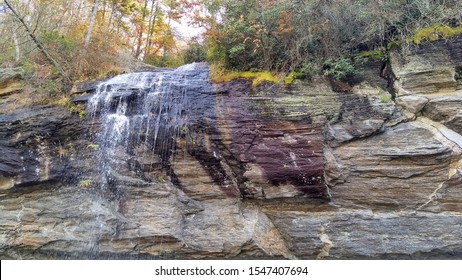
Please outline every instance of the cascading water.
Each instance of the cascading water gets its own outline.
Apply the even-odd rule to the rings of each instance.
[[[115,169],[119,159],[118,154],[121,150],[128,155],[136,153],[144,155],[155,154],[159,157],[160,164],[165,166],[175,151],[176,139],[188,132],[188,110],[190,110],[190,98],[201,99],[196,95],[210,91],[211,86],[208,81],[208,67],[204,64],[195,63],[175,69],[164,69],[156,71],[125,74],[117,76],[100,84],[96,92],[87,105],[87,111],[90,116],[101,123],[101,133],[95,138],[100,148],[98,155],[99,167],[104,176],[104,185],[110,184],[116,173]]]
[[[150,72],[133,73],[120,75],[99,84],[94,95],[87,100],[87,114],[93,124],[89,137],[97,149],[95,156],[98,164],[94,171],[98,182],[93,183],[98,207],[94,209],[94,219],[99,226],[82,250],[90,253],[89,258],[100,258],[100,241],[114,235],[126,215],[124,206],[127,196],[137,196],[135,189],[145,192],[164,181],[163,176],[168,174],[169,165],[176,152],[179,141],[185,142],[191,131],[190,122],[204,117],[203,110],[211,108],[210,103],[211,84],[209,80],[209,73],[207,64],[195,63],[175,69],[161,69]],[[135,227],[139,238],[143,238],[143,230]],[[115,223],[107,218],[108,211],[114,219],[120,221]],[[129,185],[131,189],[130,194],[125,193]]]

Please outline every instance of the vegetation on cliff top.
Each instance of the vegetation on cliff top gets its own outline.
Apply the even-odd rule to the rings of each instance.
[[[322,68],[326,67],[325,62],[335,60],[341,57],[351,57],[363,51],[368,51],[375,56],[374,50],[386,50],[387,43],[415,36],[426,37],[415,33],[423,32],[429,27],[437,25],[438,32],[446,35],[457,33],[460,23],[462,3],[456,0],[450,1],[395,0],[385,1],[355,0],[335,0],[331,1],[313,0],[292,1],[288,0],[226,0],[221,2],[220,10],[212,6],[210,13],[221,19],[211,23],[207,32],[207,46],[209,59],[227,69],[246,71],[253,69],[288,72],[304,68],[307,64],[314,64]]]
[[[283,81],[290,84],[294,79],[322,74],[338,79],[344,79],[354,74],[358,58],[384,60],[390,46],[443,39],[462,34],[461,16],[462,2],[458,0],[397,0],[383,1],[361,0],[183,0],[74,0],[70,1],[56,0],[5,0],[0,3],[0,67],[20,67],[24,70],[31,95],[46,93],[50,99],[58,98],[69,89],[64,86],[69,78],[71,82],[82,80],[95,79],[117,74],[133,67],[138,61],[162,67],[207,60],[213,65],[215,81],[225,81],[236,77],[253,79],[255,85],[262,81]],[[183,18],[191,25],[203,27],[204,35],[190,39],[186,44],[180,29],[173,26]]]

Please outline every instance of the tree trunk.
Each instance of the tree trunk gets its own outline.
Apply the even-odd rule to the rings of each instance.
[[[24,28],[26,32],[35,44],[37,47],[52,65],[56,67],[60,72],[61,76],[65,79],[69,86],[72,84],[72,83],[69,77],[65,71],[62,67],[47,51],[43,44],[33,33],[25,22],[20,16],[17,12],[10,4],[7,0],[3,0],[7,6],[11,11],[16,19],[21,23]]]
[[[142,13],[141,24],[139,28],[138,36],[137,41],[137,48],[135,53],[135,57],[138,59],[141,53],[141,50],[143,38],[145,21],[146,15],[146,11],[148,3],[148,2],[149,1],[145,0],[144,5],[144,7]]]
[[[86,50],[90,41],[92,30],[93,29],[96,18],[96,16],[100,2],[100,0],[96,0],[92,10],[89,27],[87,33],[85,40],[84,47]]]
[[[111,30],[111,26],[115,11],[115,2],[113,1],[111,5],[111,11],[109,19],[107,25],[107,29],[110,30]]]
[[[13,41],[15,48],[15,61],[16,63],[19,62],[21,53],[20,52],[19,42],[18,41],[16,29],[15,19],[13,17],[11,24],[12,22],[12,29]]]
[[[152,1],[151,5],[149,22],[148,27],[148,29],[145,46],[145,53],[144,57],[146,58],[149,55],[151,47],[151,39],[155,23],[157,19],[158,8],[159,6],[159,1]],[[155,10],[154,8],[154,2],[156,2]]]

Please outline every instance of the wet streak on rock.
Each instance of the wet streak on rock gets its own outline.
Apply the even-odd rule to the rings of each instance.
[[[194,194],[202,183],[189,182],[188,177],[197,176],[204,173],[210,178],[197,180],[205,183],[208,179],[230,197],[265,198],[290,197],[295,196],[326,197],[323,175],[323,156],[324,114],[313,110],[315,105],[308,108],[306,103],[316,103],[317,94],[310,94],[302,104],[290,98],[300,95],[278,85],[265,85],[256,90],[252,89],[249,81],[235,81],[222,85],[213,90],[208,80],[208,73],[206,67],[196,65],[197,69],[192,71],[177,71],[178,79],[186,81],[185,85],[174,83],[169,84],[169,91],[164,93],[151,111],[147,112],[148,116],[141,116],[142,122],[130,121],[132,130],[140,133],[130,133],[127,144],[129,156],[138,159],[131,163],[139,172],[141,177],[146,178],[146,171],[153,173],[156,168],[166,170],[172,181],[188,193],[189,187]],[[151,89],[133,87],[121,85],[112,95],[112,104],[108,107],[108,111],[115,111],[120,104],[127,104],[126,116],[133,119],[143,107],[144,97]],[[140,142],[144,142],[144,151],[152,151],[159,156],[159,163],[154,160],[142,163],[139,156]],[[157,119],[157,133],[143,133],[151,115]],[[252,167],[257,170],[257,177],[252,175]],[[167,70],[164,79],[171,79],[170,74]],[[182,121],[174,120],[171,116],[180,117]],[[264,184],[273,186],[269,189],[265,189]],[[183,112],[175,112],[180,106]],[[106,90],[111,91],[111,84]]]
[[[314,198],[321,198],[326,197],[326,190],[323,180],[323,145],[324,123],[313,123],[311,114],[303,104],[284,103],[283,97],[287,93],[277,85],[267,85],[253,90],[248,81],[238,80],[217,86],[217,110],[220,116],[220,130],[223,135],[225,144],[229,147],[230,152],[238,158],[242,167],[242,182],[239,187],[244,197],[251,198],[271,198],[291,196],[306,196]],[[263,185],[272,185],[271,191]]]

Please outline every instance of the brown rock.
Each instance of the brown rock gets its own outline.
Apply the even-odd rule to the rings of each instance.
[[[22,72],[18,69],[0,69],[0,96],[4,96],[20,90],[22,89],[22,83],[21,85],[22,76]]]
[[[392,67],[396,80],[394,85],[398,96],[417,94],[431,94],[445,92],[451,92],[457,90],[460,86],[455,78],[456,68],[462,66],[462,62],[457,55],[462,46],[462,35],[451,40],[432,42],[426,42],[409,51],[405,55],[401,54],[397,51],[391,54],[390,58]]]
[[[459,91],[454,93],[439,97],[432,98],[425,107],[423,112],[424,116],[425,116],[435,121],[440,122],[444,124],[448,127],[452,129],[462,135],[462,92]]]
[[[397,98],[396,99],[396,104],[405,110],[409,112],[414,115],[418,114],[425,106],[429,101],[427,97],[414,95],[410,95],[408,96],[404,96]]]
[[[411,124],[402,124],[387,130],[383,133],[367,139],[351,142],[333,150],[337,162],[346,170],[340,174],[349,174],[344,183],[335,185],[331,191],[333,203],[341,205],[348,205],[354,207],[367,207],[373,209],[415,209],[422,205],[439,185],[447,180],[451,169],[453,150],[438,140],[431,131],[419,126]],[[337,180],[338,175],[334,175],[330,180]]]

